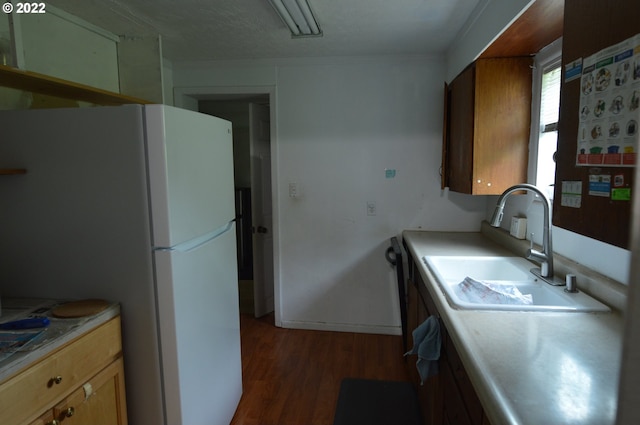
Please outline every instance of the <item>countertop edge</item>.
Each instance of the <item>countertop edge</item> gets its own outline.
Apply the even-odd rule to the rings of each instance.
[[[76,319],[63,319],[66,320],[77,320],[78,323],[63,334],[38,346],[34,350],[19,352],[14,354],[0,362],[0,385],[6,381],[51,353],[57,350],[78,337],[120,315],[120,305],[116,302],[110,302],[109,306],[102,311],[94,315]],[[53,305],[58,301],[52,300],[34,300],[45,304],[49,302]]]

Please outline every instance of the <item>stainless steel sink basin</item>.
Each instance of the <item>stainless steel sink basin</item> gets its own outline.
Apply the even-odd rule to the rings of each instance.
[[[605,312],[610,311],[609,307],[582,292],[574,293],[566,293],[563,287],[552,286],[537,278],[530,270],[533,264],[520,257],[484,256],[424,256],[423,260],[436,279],[438,284],[443,290],[451,306],[457,309],[531,311],[562,311]],[[480,288],[471,298],[468,283],[460,285],[467,278],[472,278]],[[510,295],[505,296],[501,293],[519,293],[530,299],[531,304],[524,304]],[[488,293],[495,296],[483,296]],[[476,291],[475,287],[471,292]]]

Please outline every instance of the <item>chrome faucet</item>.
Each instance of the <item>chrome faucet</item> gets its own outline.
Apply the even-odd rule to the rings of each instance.
[[[533,185],[529,184],[517,184],[505,190],[499,198],[490,223],[492,227],[499,227],[503,217],[503,212],[506,200],[513,192],[525,190],[537,194],[543,201],[544,212],[542,252],[533,249],[533,240],[531,248],[526,252],[526,258],[540,263],[540,269],[533,269],[530,271],[548,283],[554,285],[559,285],[554,280],[553,253],[551,231],[551,205],[549,199],[540,189]]]

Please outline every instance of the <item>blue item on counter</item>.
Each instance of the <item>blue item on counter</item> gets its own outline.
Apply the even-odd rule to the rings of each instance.
[[[13,321],[0,324],[0,329],[5,330],[14,330],[27,329],[47,327],[50,323],[50,319],[46,317],[37,317],[33,318],[30,318]]]

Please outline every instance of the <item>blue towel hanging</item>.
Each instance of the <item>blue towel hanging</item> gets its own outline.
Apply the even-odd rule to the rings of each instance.
[[[430,377],[438,373],[438,360],[440,356],[441,343],[440,328],[438,320],[435,316],[430,316],[412,332],[414,344],[413,348],[404,355],[418,354],[418,358],[416,366],[421,379],[421,384]]]

